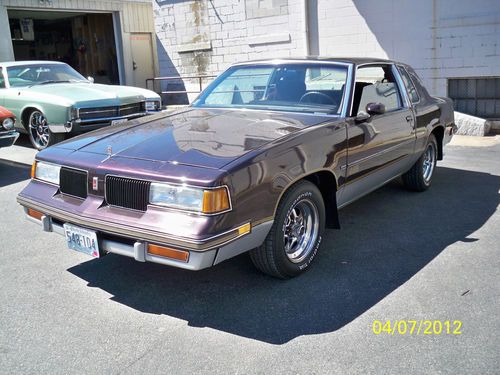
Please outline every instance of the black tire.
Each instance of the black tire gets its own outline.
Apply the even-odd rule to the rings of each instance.
[[[33,147],[38,150],[42,150],[50,146],[63,141],[65,137],[65,133],[54,133],[50,131],[47,120],[43,112],[35,109],[31,111],[26,115],[25,120],[26,118],[25,126],[28,133],[29,139]]]
[[[274,223],[263,244],[259,247],[250,251],[250,257],[255,266],[262,272],[277,278],[286,279],[296,276],[307,270],[316,256],[321,243],[325,225],[325,208],[321,193],[313,183],[306,181],[300,181],[291,187],[284,195],[280,201]],[[303,245],[304,249],[300,252]],[[297,241],[293,241],[294,237]]]
[[[430,186],[432,181],[432,177],[435,170],[437,160],[438,150],[437,142],[433,133],[429,137],[427,144],[423,153],[419,159],[415,163],[409,171],[402,175],[402,179],[405,187],[410,190],[421,192],[427,190]]]

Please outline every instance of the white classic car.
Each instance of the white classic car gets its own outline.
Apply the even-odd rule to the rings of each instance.
[[[0,62],[0,104],[14,113],[17,119],[15,126],[22,133],[27,133],[33,146],[39,150],[63,140],[68,133],[75,134],[92,130],[161,110],[161,100],[159,95],[152,91],[135,87],[98,84],[94,84],[92,79],[86,79],[66,63],[45,61]]]

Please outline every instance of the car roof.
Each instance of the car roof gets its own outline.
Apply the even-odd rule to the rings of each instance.
[[[292,62],[336,62],[352,64],[359,65],[369,63],[398,63],[395,61],[381,58],[367,57],[350,57],[316,56],[303,56],[301,57],[288,57],[284,58],[264,59],[255,60],[234,64],[237,65],[242,65],[258,63],[258,64],[269,63],[273,64],[281,62],[283,63]]]
[[[62,65],[66,63],[56,61],[38,60],[26,60],[24,61],[16,61],[0,62],[0,66],[9,67],[19,66],[28,65],[49,64],[58,64]]]

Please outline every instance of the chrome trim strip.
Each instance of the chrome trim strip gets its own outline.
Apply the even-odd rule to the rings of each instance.
[[[327,60],[290,59],[281,59],[272,59],[253,61],[241,62],[232,64],[229,68],[236,66],[241,66],[250,65],[248,66],[257,65],[270,65],[291,64],[308,64],[331,65],[342,65],[346,66],[353,65],[353,63],[347,61]]]
[[[248,233],[240,235],[237,227],[201,240],[180,237],[140,228],[108,222],[62,211],[24,197],[18,195],[17,202],[23,206],[32,208],[43,213],[48,216],[54,217],[62,221],[72,223],[91,229],[121,236],[127,238],[138,240],[144,240],[194,251],[207,251],[230,243]]]
[[[132,114],[123,116],[113,117],[96,118],[88,119],[83,119],[85,120],[79,119],[75,120],[75,123],[78,123],[82,125],[89,124],[96,122],[101,122],[117,120],[124,119],[131,119],[129,118],[144,116],[152,112],[139,112]]]
[[[227,111],[258,111],[262,112],[285,113],[291,113],[295,114],[311,116],[320,117],[337,118],[341,118],[341,115],[337,114],[330,114],[322,112],[313,112],[315,113],[308,112],[292,111],[288,110],[276,109],[270,110],[272,109],[252,108],[242,108],[222,107],[200,106],[190,106],[186,107],[192,109],[211,109]]]
[[[357,160],[351,163],[349,163],[349,157],[348,159],[347,168],[350,168],[359,164],[366,161],[384,154],[392,151],[398,148],[406,145],[410,143],[414,143],[416,139],[410,139],[408,140],[390,147],[386,149],[380,151],[376,153]]]

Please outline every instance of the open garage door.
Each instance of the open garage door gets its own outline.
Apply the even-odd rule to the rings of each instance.
[[[118,70],[117,57],[112,14],[47,11],[36,11],[9,9],[8,12],[10,29],[13,42],[14,55],[16,60],[49,60],[66,62],[83,75],[93,77],[97,83],[120,84]]]

